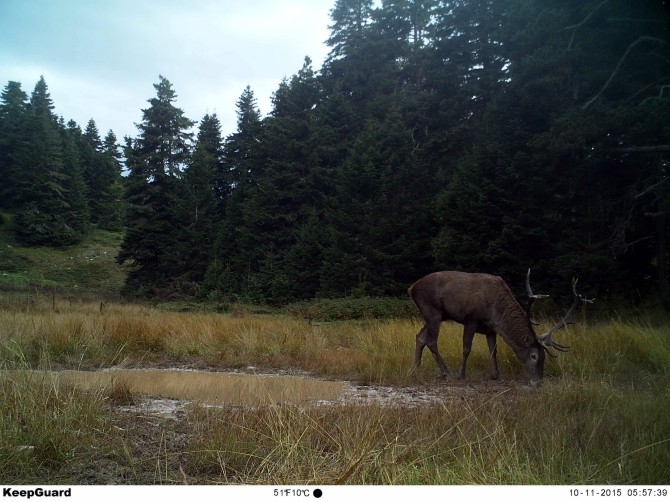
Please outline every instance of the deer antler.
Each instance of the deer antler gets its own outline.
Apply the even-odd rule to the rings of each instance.
[[[574,300],[572,305],[561,321],[560,321],[552,328],[549,331],[538,337],[541,343],[552,358],[557,356],[550,351],[550,348],[554,348],[562,352],[568,351],[570,347],[562,345],[552,339],[552,335],[559,330],[575,322],[570,319],[579,302],[593,303],[595,299],[587,299],[578,294],[576,290],[577,279],[573,279],[572,284],[572,288]]]
[[[534,325],[540,324],[532,320],[531,315],[531,309],[533,304],[536,299],[540,299],[549,297],[549,295],[535,294],[533,292],[530,285],[530,275],[531,269],[529,268],[527,273],[526,282],[526,288],[528,296],[528,299],[526,307],[526,311],[530,322]]]

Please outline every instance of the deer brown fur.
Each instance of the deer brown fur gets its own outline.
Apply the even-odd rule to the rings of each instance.
[[[526,370],[532,384],[538,384],[543,378],[545,352],[549,352],[549,346],[562,350],[568,349],[550,339],[553,333],[570,322],[569,317],[579,300],[586,301],[577,294],[575,289],[576,281],[572,281],[575,302],[563,321],[549,332],[539,337],[535,333],[530,317],[530,306],[532,299],[543,295],[532,295],[528,277],[527,284],[530,300],[528,309],[524,309],[518,302],[505,282],[501,277],[486,274],[455,271],[443,271],[430,274],[418,280],[407,291],[417,306],[426,323],[416,336],[414,369],[420,366],[423,349],[428,346],[443,376],[449,376],[449,371],[438,350],[437,342],[441,321],[452,320],[463,325],[463,356],[458,377],[465,379],[466,366],[475,332],[486,335],[490,356],[491,378],[499,379],[496,338],[498,334],[509,344]]]

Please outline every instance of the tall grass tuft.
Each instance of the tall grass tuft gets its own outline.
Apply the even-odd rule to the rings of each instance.
[[[106,443],[113,432],[110,421],[106,417],[103,396],[96,393],[85,393],[73,387],[62,387],[43,377],[35,377],[28,374],[14,374],[10,376],[0,374],[0,478],[8,482],[39,483],[73,479],[70,469],[72,465],[93,464],[106,449]]]
[[[665,468],[670,457],[668,425],[653,427],[653,421],[660,418],[669,403],[645,401],[643,409],[650,417],[634,425],[629,422],[639,400],[632,396],[596,400],[586,407],[593,389],[586,388],[553,396],[555,388],[548,393],[512,395],[508,392],[485,396],[475,395],[469,399],[454,399],[415,408],[399,407],[391,411],[378,405],[348,405],[323,408],[276,407],[253,411],[197,410],[192,417],[199,426],[181,468],[195,480],[205,472],[208,478],[229,482],[253,484],[305,483],[342,484],[547,484],[668,483],[670,476]]]

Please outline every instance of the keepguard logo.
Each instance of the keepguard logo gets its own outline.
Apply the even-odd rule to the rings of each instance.
[[[30,499],[34,497],[36,498],[51,497],[57,498],[58,497],[71,497],[71,488],[63,489],[47,489],[43,488],[25,489],[17,489],[9,487],[3,487],[2,494],[3,498],[21,498]]]

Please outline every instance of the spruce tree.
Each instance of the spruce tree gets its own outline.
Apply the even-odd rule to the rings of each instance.
[[[252,187],[261,174],[263,165],[259,146],[261,142],[262,120],[253,91],[247,86],[237,102],[237,130],[225,139],[223,146],[223,156],[220,168],[215,177],[215,188],[220,218],[212,257],[209,263],[204,284],[204,291],[220,296],[240,295],[247,280],[250,261],[247,257],[247,249],[242,246],[241,240],[244,233],[244,224],[243,208],[246,204]]]
[[[217,200],[217,174],[222,171],[223,145],[221,134],[221,124],[216,114],[207,115],[201,120],[196,145],[189,166],[185,172],[184,179],[185,196],[182,210],[181,227],[184,234],[184,240],[189,243],[190,253],[188,260],[188,276],[190,280],[200,284],[203,280],[208,266],[211,262],[216,234],[216,229],[220,223],[219,203],[224,202]]]
[[[372,14],[373,0],[336,0],[335,4],[330,13],[332,23],[329,27],[331,31],[331,35],[326,42],[331,49],[329,56],[330,61],[337,59],[346,59],[359,54],[365,43],[367,30]]]
[[[57,120],[52,111],[54,107],[45,80],[41,77],[31,94],[28,106],[28,114],[24,123],[23,136],[24,140],[14,160],[17,174],[15,179],[16,185],[16,193],[15,197],[17,205],[26,210],[28,205],[33,205],[41,200],[46,202],[63,192],[58,185],[58,181],[62,168],[62,146],[59,141]]]
[[[273,109],[270,116],[265,120],[260,150],[263,156],[263,171],[253,179],[253,183],[249,188],[249,195],[242,207],[244,230],[239,237],[241,247],[245,249],[248,267],[246,276],[249,280],[247,291],[252,298],[262,297],[272,302],[281,303],[305,296],[314,296],[318,288],[319,249],[313,245],[314,240],[308,234],[308,220],[322,216],[327,187],[317,162],[314,128],[314,110],[318,104],[320,96],[319,84],[311,67],[311,61],[306,58],[303,68],[289,80],[283,81],[273,96]]]
[[[87,188],[87,196],[91,211],[91,219],[94,224],[98,224],[104,214],[102,195],[106,185],[110,182],[105,179],[104,159],[101,154],[101,141],[97,127],[94,120],[90,119],[83,134],[80,134],[77,142],[82,165],[83,173]]]
[[[63,146],[64,176],[63,184],[66,197],[67,206],[62,216],[72,230],[74,237],[73,242],[80,242],[89,231],[90,213],[89,203],[86,196],[86,189],[79,147],[82,141],[82,131],[74,121],[69,121],[66,127],[61,127],[61,134]]]
[[[94,120],[90,119],[78,143],[84,176],[86,182],[88,202],[91,209],[91,221],[100,228],[111,229],[119,229],[121,224],[121,204],[122,192],[120,184],[121,168],[115,134],[110,131],[104,143],[101,139],[97,126]]]
[[[102,143],[101,152],[105,183],[99,207],[99,216],[98,225],[102,228],[109,230],[122,230],[125,212],[124,189],[124,179],[122,176],[122,163],[116,136],[112,130],[109,130]]]
[[[116,260],[121,264],[129,262],[131,268],[126,281],[125,292],[137,294],[150,294],[156,286],[174,288],[184,270],[184,263],[187,257],[178,236],[182,169],[189,163],[192,134],[188,131],[194,123],[184,116],[183,111],[174,105],[177,96],[168,80],[160,75],[158,84],[154,84],[157,96],[148,100],[150,106],[143,110],[143,121],[137,125],[140,133],[136,139],[126,138],[125,154],[129,171],[127,186],[126,233]]]
[[[17,172],[21,172],[17,180],[17,201],[20,207],[15,220],[15,231],[20,240],[28,244],[60,246],[72,244],[78,242],[86,235],[88,228],[88,209],[84,194],[84,186],[78,154],[72,140],[73,131],[68,131],[62,121],[56,118],[52,111],[54,107],[43,76],[37,83],[31,96],[25,132],[28,141],[23,143],[17,155],[16,162]]]
[[[28,95],[22,90],[20,82],[10,81],[3,90],[0,99],[0,177],[3,181],[0,185],[0,207],[7,209],[15,209],[17,202],[17,191],[19,180],[22,174],[18,167],[17,159],[22,144],[26,142],[26,125],[28,105]]]

